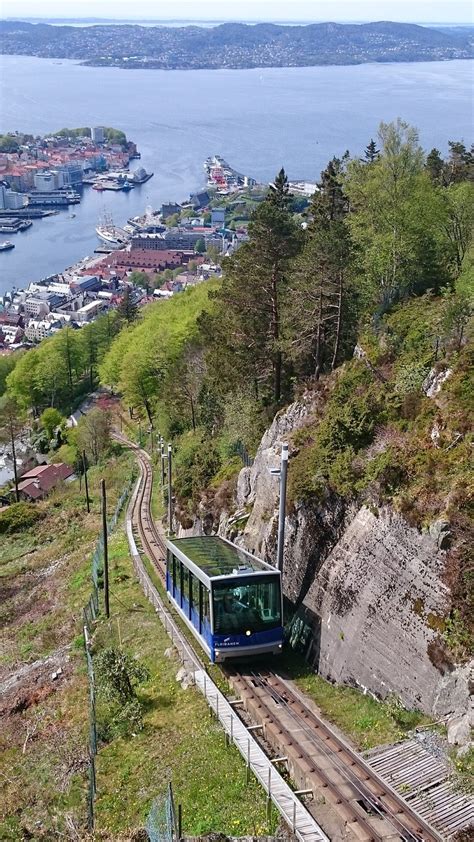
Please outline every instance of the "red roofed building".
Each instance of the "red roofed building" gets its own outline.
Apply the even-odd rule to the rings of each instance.
[[[119,251],[110,256],[112,260],[107,261],[118,267],[126,267],[131,270],[138,269],[151,269],[156,272],[177,268],[182,264],[182,255],[180,252],[167,250],[151,252],[150,250],[141,249],[137,249],[132,251]]]
[[[61,482],[74,478],[74,473],[72,468],[64,463],[39,466],[29,471],[23,475],[19,484],[18,489],[22,498],[29,501],[43,498],[55,487]]]

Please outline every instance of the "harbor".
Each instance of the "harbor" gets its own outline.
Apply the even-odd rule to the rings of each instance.
[[[5,135],[8,139],[0,155],[0,233],[11,234],[28,233],[34,223],[53,215],[57,217],[72,206],[76,208],[89,198],[90,187],[98,193],[128,194],[151,179],[153,174],[140,165],[130,170],[130,162],[140,158],[141,154],[134,143],[128,140],[123,132],[98,126],[88,129],[63,129],[52,135],[34,137],[16,132]],[[68,213],[68,219],[84,221],[82,214]],[[18,251],[9,262],[10,267],[18,262]],[[121,238],[111,245],[118,247],[126,241]],[[105,237],[110,245],[110,234],[105,231]],[[35,266],[37,261],[30,261],[30,266]],[[23,240],[22,245],[28,244],[30,240]]]

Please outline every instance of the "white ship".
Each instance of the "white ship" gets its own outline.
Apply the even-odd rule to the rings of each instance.
[[[111,248],[116,249],[124,248],[128,241],[128,236],[125,230],[114,225],[111,214],[104,214],[103,219],[99,221],[99,223],[95,230],[98,237]]]

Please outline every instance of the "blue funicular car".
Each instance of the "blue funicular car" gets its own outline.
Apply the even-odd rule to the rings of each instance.
[[[230,658],[252,657],[256,655],[281,653],[283,641],[283,610],[280,571],[229,541],[217,536],[203,536],[167,540],[167,564],[166,589],[170,600],[209,656],[212,662],[221,662]]]

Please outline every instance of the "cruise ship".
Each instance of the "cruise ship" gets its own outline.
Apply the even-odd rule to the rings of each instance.
[[[125,230],[119,227],[114,225],[112,217],[110,214],[104,214],[103,219],[99,221],[99,223],[95,230],[98,237],[111,248],[116,249],[123,248],[127,243],[129,239]]]

